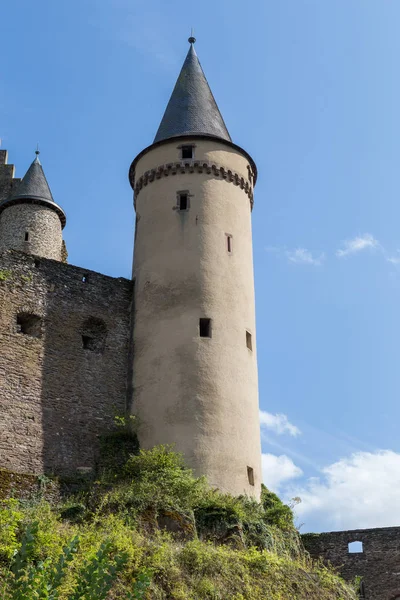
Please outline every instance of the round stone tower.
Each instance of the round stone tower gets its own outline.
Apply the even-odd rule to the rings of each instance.
[[[252,158],[232,141],[200,65],[194,47],[194,38],[189,38],[190,48],[154,141],[134,159],[130,171],[130,181],[134,191],[136,218],[133,275],[135,282],[133,385],[133,413],[138,416],[140,444],[147,449],[158,444],[174,444],[197,474],[206,475],[211,484],[226,492],[259,496],[261,480],[261,457],[259,424],[251,218],[256,167]]]
[[[66,222],[65,212],[55,203],[39,159],[39,154],[37,150],[35,159],[20,183],[16,185],[10,196],[0,203],[0,252],[13,249],[43,257],[62,261],[62,230]]]

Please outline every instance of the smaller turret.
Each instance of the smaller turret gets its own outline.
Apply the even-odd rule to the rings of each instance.
[[[0,202],[0,252],[13,249],[43,257],[58,260],[63,260],[63,251],[62,230],[66,223],[66,217],[64,211],[55,203],[39,159],[39,151],[36,151],[36,157],[21,182],[16,185],[12,185],[10,194]]]

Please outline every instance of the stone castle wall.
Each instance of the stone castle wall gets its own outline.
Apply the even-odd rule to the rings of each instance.
[[[383,528],[345,531],[317,534],[307,534],[303,536],[303,542],[306,548],[314,558],[321,557],[325,562],[337,567],[342,577],[352,583],[356,577],[361,577],[364,585],[364,596],[361,597],[367,600],[400,600],[400,526],[391,528]],[[362,542],[362,552],[354,553],[349,553],[349,545],[353,542]]]
[[[13,164],[7,164],[8,154],[6,150],[0,150],[0,202],[6,198],[11,192],[13,180],[15,169]]]
[[[0,467],[20,472],[69,474],[94,468],[98,456],[101,436],[114,430],[114,415],[122,415],[126,411],[130,331],[130,313],[133,282],[123,279],[115,279],[66,264],[17,252],[7,252],[0,255]]]

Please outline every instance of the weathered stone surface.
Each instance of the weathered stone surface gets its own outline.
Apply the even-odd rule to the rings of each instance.
[[[337,568],[344,579],[352,583],[357,576],[362,578],[365,590],[365,600],[396,600],[400,595],[400,527],[384,528],[345,531],[317,534],[306,534],[301,537],[306,548],[314,558],[321,557],[325,563],[330,563]],[[348,544],[357,541],[363,544],[363,553],[349,553]]]
[[[124,415],[126,410],[130,327],[130,310],[133,282],[121,278],[115,279],[66,264],[17,252],[6,252],[0,256],[0,467],[19,472],[70,474],[94,470],[99,453],[100,435],[114,431],[114,415]],[[104,343],[99,352],[92,351],[94,340],[83,340],[83,325],[92,317],[104,323],[106,333]],[[17,319],[20,313],[38,315],[41,319],[38,337],[20,332]]]
[[[157,516],[157,524],[160,529],[165,530],[173,534],[177,538],[181,540],[189,540],[194,538],[196,534],[195,524],[193,518],[181,512],[172,509],[170,510],[162,510]]]
[[[229,545],[237,549],[242,549],[246,547],[242,525],[238,520],[237,516],[230,511],[223,508],[217,508],[206,507],[195,510],[195,517],[196,527],[198,535],[201,540],[207,540],[219,545]]]
[[[25,203],[7,207],[0,214],[0,253],[10,249],[19,250],[27,253],[57,260],[61,260],[62,248],[62,229],[60,219],[56,212],[50,208],[33,204]]]
[[[10,195],[15,186],[19,183],[20,179],[14,179],[15,168],[13,164],[8,164],[8,154],[7,150],[0,150],[0,202],[1,202]]]
[[[58,502],[62,494],[61,487],[58,482],[41,475],[34,475],[23,473],[16,473],[4,469],[0,469],[0,501],[12,498],[16,498],[22,500],[31,500],[35,498],[41,497],[53,502]]]

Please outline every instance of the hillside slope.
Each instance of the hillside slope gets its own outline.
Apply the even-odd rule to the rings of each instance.
[[[131,457],[117,475],[111,470],[95,482],[89,482],[79,494],[67,499],[54,492],[57,484],[41,477],[42,491],[22,500],[11,498],[0,500],[0,596],[5,599],[89,600],[141,598],[155,600],[356,600],[356,593],[332,572],[309,558],[293,525],[292,511],[265,488],[260,503],[245,497],[235,498],[210,489],[205,480],[195,478],[179,456],[168,448],[158,447]]]

